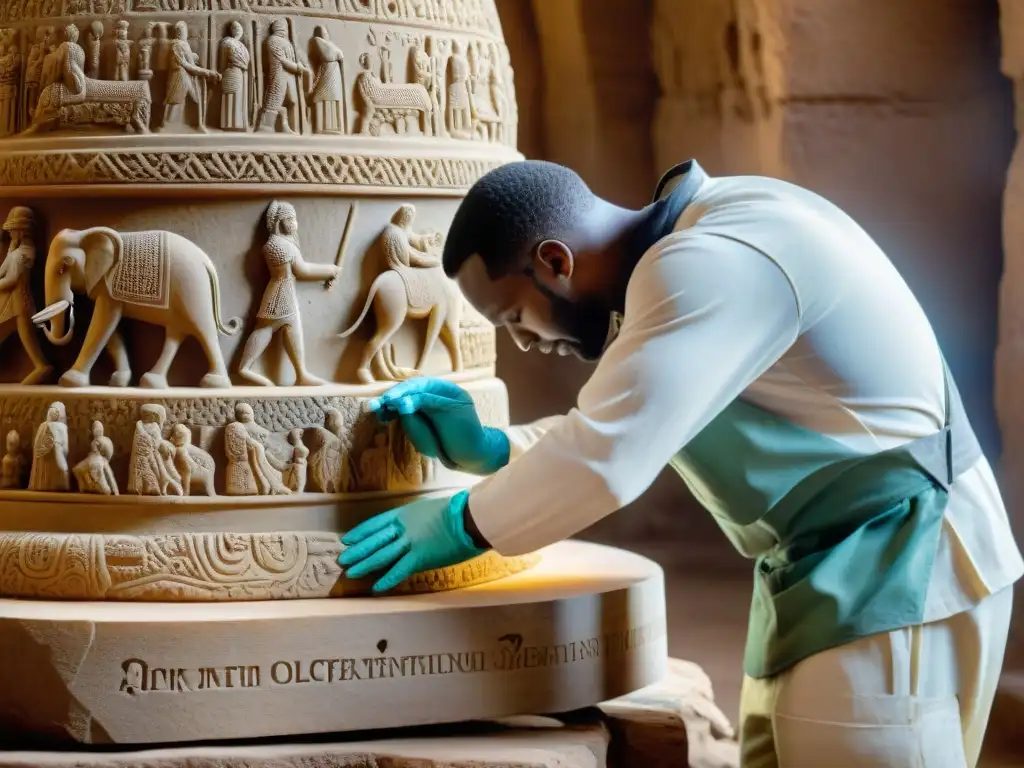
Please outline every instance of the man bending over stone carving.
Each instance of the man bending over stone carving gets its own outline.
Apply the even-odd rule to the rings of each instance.
[[[788,183],[758,176],[711,178],[693,160],[669,170],[643,210],[625,210],[595,196],[572,170],[548,163],[505,164],[477,181],[460,206],[446,241],[443,264],[470,302],[496,325],[505,325],[518,345],[597,362],[571,413],[535,425],[502,430],[483,426],[470,395],[452,382],[424,377],[398,384],[371,404],[383,421],[399,420],[419,451],[455,468],[490,476],[452,497],[423,499],[371,519],[345,535],[341,564],[354,579],[387,568],[375,589],[388,590],[416,572],[453,565],[493,548],[506,557],[527,553],[568,537],[639,498],[667,464],[674,468],[739,550],[755,564],[739,731],[744,766],[918,766],[959,768],[976,765],[1004,656],[1012,607],[1012,587],[1024,569],[990,465],[982,453],[929,321],[888,257],[862,228],[827,199]]]

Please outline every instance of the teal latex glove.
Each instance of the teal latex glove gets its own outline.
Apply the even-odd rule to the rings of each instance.
[[[493,474],[508,463],[510,446],[508,438],[503,430],[482,426],[470,394],[454,383],[436,378],[416,378],[396,385],[367,405],[384,422],[399,418],[406,434],[421,454],[438,458],[447,468],[478,474]]]
[[[451,497],[428,498],[379,514],[357,526],[344,535],[340,541],[347,547],[338,558],[347,578],[361,578],[373,572],[388,568],[387,573],[371,587],[374,593],[387,592],[416,573],[458,564],[481,554],[486,551],[477,547],[464,529],[463,516],[468,498],[468,490]]]

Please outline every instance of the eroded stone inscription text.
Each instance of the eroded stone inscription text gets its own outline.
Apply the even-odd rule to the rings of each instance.
[[[503,634],[491,649],[415,655],[387,655],[387,640],[376,643],[379,654],[370,656],[305,659],[280,659],[267,663],[242,663],[218,666],[164,667],[137,657],[128,659],[121,663],[120,692],[132,696],[147,693],[180,693],[246,689],[263,689],[307,685],[331,685],[351,682],[458,674],[495,673],[511,673],[539,668],[582,663],[625,654],[665,637],[666,629],[664,618],[641,626],[555,645],[531,645],[522,634]]]

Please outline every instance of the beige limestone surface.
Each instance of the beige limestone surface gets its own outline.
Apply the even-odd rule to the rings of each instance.
[[[494,1],[208,0],[184,3],[143,0],[31,0],[0,4],[0,351],[0,595],[45,599],[216,601],[339,596],[338,537],[365,517],[429,492],[453,492],[475,481],[417,452],[398,424],[383,425],[363,408],[367,399],[414,375],[448,376],[471,392],[485,424],[508,424],[507,392],[495,375],[495,332],[444,274],[440,260],[449,223],[468,187],[487,170],[518,159],[514,78]],[[519,572],[537,558],[506,560],[490,554],[463,569],[420,574],[412,590],[453,589]]]
[[[158,743],[375,729],[532,713],[560,712],[590,706],[648,685],[663,677],[667,653],[662,569],[645,558],[621,550],[578,542],[565,542],[543,550],[536,568],[480,586],[434,594],[345,600],[286,600],[216,604],[84,602],[0,600],[0,721],[6,729],[88,743]]]

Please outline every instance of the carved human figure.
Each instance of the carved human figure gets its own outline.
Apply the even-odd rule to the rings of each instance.
[[[60,402],[54,402],[49,405],[45,421],[37,428],[33,443],[33,454],[28,489],[41,492],[63,492],[69,490],[70,484],[68,461],[68,438],[65,406]]]
[[[88,455],[72,469],[80,492],[104,495],[119,495],[117,483],[109,462],[112,458],[114,449],[113,442],[104,435],[104,428],[102,422],[94,421],[92,425],[92,438]]]
[[[46,57],[52,48],[53,27],[38,27],[36,31],[35,41],[31,46],[25,70],[25,89],[22,110],[23,119],[27,120],[31,118],[38,100],[43,78],[43,74]]]
[[[36,250],[33,234],[34,218],[31,209],[18,205],[9,212],[2,229],[10,238],[8,252],[0,267],[0,345],[16,330],[23,347],[33,365],[33,369],[21,382],[27,385],[38,384],[50,376],[52,369],[41,351],[38,336],[31,319],[35,311],[30,284],[31,272],[35,264]]]
[[[351,461],[351,447],[349,438],[344,429],[344,418],[340,411],[328,407],[325,411],[325,427],[313,427],[311,439],[313,451],[309,461],[310,476],[314,486],[320,491],[326,493],[342,493],[353,490],[355,474],[352,470]]]
[[[153,34],[156,23],[149,23],[146,27],[141,37],[138,42],[138,77],[142,80],[148,80],[152,78],[153,72],[151,65],[152,51],[155,41]]]
[[[265,221],[269,237],[262,250],[270,275],[270,281],[263,295],[255,326],[245,345],[239,375],[246,380],[259,385],[272,386],[274,382],[251,368],[263,353],[276,333],[282,332],[285,351],[294,367],[297,386],[319,386],[325,382],[306,369],[303,337],[295,280],[322,281],[337,277],[340,268],[335,265],[309,264],[303,260],[299,246],[297,217],[294,207],[287,202],[273,201],[267,209]]]
[[[227,35],[219,43],[219,67],[222,73],[220,126],[223,130],[234,131],[248,131],[249,77],[251,57],[248,49],[243,40],[243,28],[240,22],[232,21],[229,26]]]
[[[188,39],[188,27],[185,21],[177,21],[174,26],[174,37],[171,41],[168,60],[168,77],[164,111],[161,123],[158,130],[165,128],[170,121],[181,119],[184,115],[184,110],[189,99],[197,105],[198,117],[197,127],[201,133],[209,132],[206,123],[207,89],[209,81],[218,82],[222,79],[220,73],[198,66],[199,57],[192,49]]]
[[[210,454],[192,443],[192,433],[185,424],[176,424],[171,430],[169,441],[174,448],[173,461],[174,467],[180,478],[184,495],[189,496],[193,491],[209,496],[217,496],[214,485],[215,461]]]
[[[21,439],[17,430],[11,430],[6,434],[5,451],[0,468],[0,489],[19,489],[23,488],[24,459],[21,449]]]
[[[374,435],[373,445],[364,449],[360,457],[360,489],[366,491],[383,491],[388,489],[389,463],[389,450],[387,433],[379,432]]]
[[[279,466],[272,455],[267,453],[265,443],[267,431],[255,424],[253,411],[249,405],[243,403],[236,406],[236,420],[225,427],[224,437],[227,460],[225,492],[229,495],[286,495],[292,492],[283,484],[282,473],[283,465]]]
[[[428,89],[432,104],[433,134],[440,137],[445,135],[445,94],[447,41],[432,36],[427,38],[425,44],[426,52],[430,59],[430,82]]]
[[[119,232],[102,226],[84,230],[64,230],[53,236],[46,262],[44,289],[47,306],[33,318],[53,345],[66,346],[73,338],[75,293],[84,293],[94,301],[91,324],[74,365],[59,379],[62,386],[76,387],[88,385],[92,368],[105,347],[117,369],[110,379],[111,386],[123,387],[129,384],[133,372],[117,325],[125,316],[165,328],[164,348],[152,369],[141,377],[140,385],[151,388],[166,388],[168,371],[184,338],[195,337],[205,353],[210,368],[198,383],[205,387],[231,387],[230,381],[217,334],[234,335],[243,327],[240,318],[221,318],[221,294],[217,272],[209,256],[195,244],[181,236],[168,231]]]
[[[494,112],[498,119],[494,129],[493,141],[507,141],[507,136],[506,124],[510,117],[508,106],[508,93],[505,79],[502,74],[502,63],[499,49],[497,44],[492,44],[490,53],[489,84],[490,96]]]
[[[388,424],[389,461],[388,490],[418,489],[433,479],[433,460],[419,453],[402,429],[399,421],[393,421]]]
[[[299,89],[297,79],[310,72],[309,68],[297,59],[294,47],[288,38],[288,25],[284,19],[275,19],[270,25],[270,33],[266,41],[267,59],[267,81],[263,101],[255,122],[256,131],[268,130],[275,131],[279,119],[285,133],[297,133],[292,129],[288,113],[292,108],[299,109]]]
[[[447,127],[449,132],[453,137],[462,138],[468,138],[472,136],[473,125],[470,86],[470,71],[469,62],[462,43],[457,40],[453,42],[452,54],[449,60],[450,77],[447,92]]]
[[[13,135],[19,132],[19,112],[21,69],[22,60],[18,42],[18,31],[13,29],[2,29],[0,33],[0,137]]]
[[[440,233],[419,234],[412,231],[411,226],[415,216],[415,207],[407,204],[400,207],[380,237],[387,267],[373,282],[360,315],[352,326],[340,335],[344,338],[354,332],[361,324],[372,305],[377,326],[374,335],[364,348],[356,376],[361,383],[371,383],[374,379],[372,365],[375,359],[387,379],[407,378],[422,370],[439,337],[448,349],[452,360],[453,371],[462,371],[462,354],[459,345],[459,326],[463,309],[463,300],[455,283],[446,277],[438,257],[426,252],[426,248],[441,246]],[[407,318],[428,318],[428,325],[425,340],[415,369],[397,369],[382,353],[388,343]]]
[[[152,496],[183,495],[181,479],[173,465],[174,447],[162,437],[163,426],[166,419],[166,412],[163,406],[155,404],[147,404],[140,407],[140,418],[136,423],[129,463],[128,484],[128,492],[140,495]]]
[[[131,62],[132,44],[128,37],[129,25],[127,21],[119,20],[116,26],[114,81],[126,81],[130,80],[130,68]]]
[[[86,42],[87,64],[85,71],[86,77],[93,79],[100,79],[101,75],[101,61],[102,39],[105,31],[102,23],[98,21],[91,22]]]
[[[310,451],[302,442],[302,429],[294,429],[289,432],[288,440],[292,448],[292,455],[282,474],[282,482],[292,493],[300,493],[304,491],[307,479],[307,464]]]
[[[342,50],[330,39],[327,29],[320,25],[315,30],[312,42],[316,57],[316,70],[309,99],[313,106],[313,132],[320,134],[342,134],[346,132],[347,120],[344,107],[345,103],[344,86],[344,56]]]
[[[86,53],[78,43],[79,33],[77,27],[70,25],[65,30],[66,40],[59,46],[52,59],[48,57],[44,64],[44,73],[42,90],[27,133],[32,133],[46,128],[106,124],[114,124],[139,133],[148,133],[151,108],[151,96],[148,83],[143,81],[113,82],[85,77]]]
[[[469,45],[469,57],[471,77],[470,100],[472,110],[472,124],[475,132],[485,140],[496,141],[500,139],[501,119],[492,101],[492,86],[493,68],[490,54],[485,55],[481,53],[481,44],[476,42]]]

